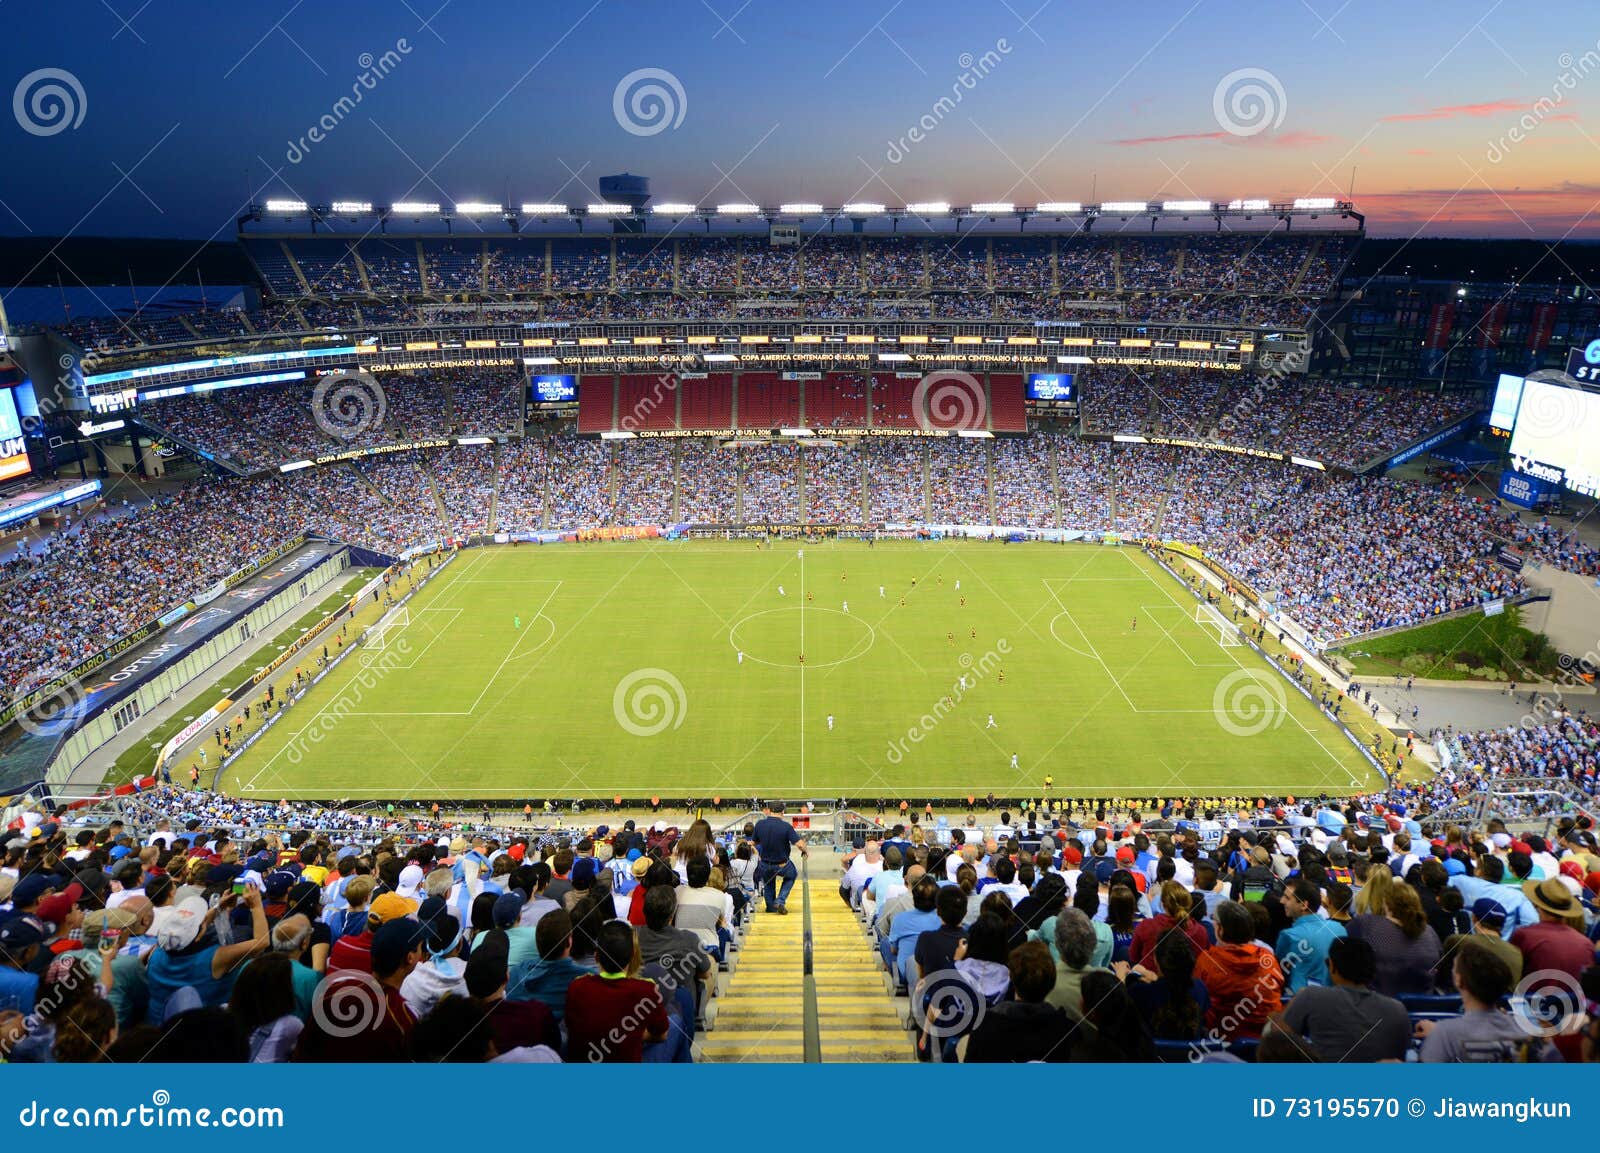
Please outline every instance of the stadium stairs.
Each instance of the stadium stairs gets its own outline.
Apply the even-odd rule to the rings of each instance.
[[[799,1062],[804,1056],[803,966],[802,949],[807,898],[807,886],[797,884],[790,897],[787,917],[757,912],[740,950],[737,972],[723,976],[714,1031],[698,1037],[696,1059],[705,1062]],[[810,889],[814,968],[819,1010],[821,1057],[824,1062],[910,1062],[915,1054],[870,952],[863,949],[861,927],[848,906],[836,895],[837,876],[814,877]]]

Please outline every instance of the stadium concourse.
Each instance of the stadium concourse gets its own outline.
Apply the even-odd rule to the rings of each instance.
[[[1589,817],[1561,816],[1547,837],[1435,820],[1431,793],[1397,793],[1335,803],[1274,800],[1079,799],[1009,812],[834,814],[834,841],[800,831],[822,813],[753,812],[714,829],[707,821],[617,814],[561,827],[530,811],[522,821],[250,802],[150,786],[107,806],[24,812],[5,834],[0,890],[0,1047],[7,1062],[646,1061],[825,1059],[863,1061],[1600,1061],[1600,969],[1595,963],[1600,856]]]

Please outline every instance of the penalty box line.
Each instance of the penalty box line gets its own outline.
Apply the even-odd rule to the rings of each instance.
[[[1359,779],[1329,747],[1286,704],[1284,710],[1301,730],[1328,758],[1333,767],[1343,771],[1350,779],[1350,788],[1362,787]],[[1138,562],[1123,554],[1131,565],[1181,610],[1186,611],[1184,606],[1166,586],[1151,573],[1142,568]],[[1238,669],[1254,674],[1261,673],[1273,677],[1282,678],[1282,674],[1274,668],[1262,669],[1251,669],[1231,650],[1223,647],[1219,640],[1216,647],[1228,657]]]

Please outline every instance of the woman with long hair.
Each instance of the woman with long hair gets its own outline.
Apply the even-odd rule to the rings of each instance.
[[[1440,960],[1442,945],[1436,932],[1429,924],[1417,891],[1407,882],[1391,882],[1385,894],[1382,909],[1355,916],[1347,925],[1348,936],[1371,943],[1376,957],[1377,969],[1372,986],[1377,992],[1389,996],[1433,993],[1435,986],[1434,971]]]
[[[1383,914],[1387,895],[1395,883],[1392,872],[1387,865],[1375,865],[1369,870],[1366,881],[1356,892],[1353,904],[1353,911],[1358,916],[1366,914]]]
[[[1111,931],[1113,943],[1112,961],[1127,961],[1136,926],[1137,914],[1137,896],[1133,889],[1117,884],[1111,888],[1107,903],[1106,923]]]
[[[711,851],[713,835],[710,823],[703,819],[698,819],[692,822],[673,848],[672,863],[681,884],[687,884],[686,866],[689,859],[699,856],[715,861]]]

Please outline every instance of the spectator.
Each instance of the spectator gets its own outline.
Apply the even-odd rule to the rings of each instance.
[[[1403,1004],[1370,988],[1378,969],[1372,945],[1365,940],[1339,936],[1329,943],[1326,964],[1331,984],[1305,987],[1298,991],[1283,1010],[1271,1018],[1271,1030],[1298,1039],[1315,1050],[1323,1060],[1339,1062],[1365,1062],[1402,1059],[1410,1047],[1411,1023]]]
[[[1463,1000],[1463,1015],[1439,1021],[1420,1021],[1415,1030],[1422,1040],[1418,1058],[1425,1062],[1496,1062],[1544,1060],[1550,1050],[1548,1043],[1498,1007],[1512,988],[1509,968],[1493,952],[1469,941],[1453,958],[1453,981]]]
[[[1196,976],[1205,986],[1208,998],[1206,1027],[1214,1034],[1229,1041],[1260,1037],[1268,1020],[1282,1008],[1283,974],[1272,951],[1254,941],[1254,923],[1247,908],[1237,901],[1224,901],[1217,906],[1214,919],[1219,942],[1198,956],[1195,968]]]
[[[1062,1009],[1047,1000],[1055,984],[1056,969],[1047,946],[1040,942],[1028,942],[1011,951],[1008,961],[1011,996],[988,1010],[972,1033],[963,1039],[962,1060],[967,1063],[1021,1062],[1065,1062],[1071,1055],[1070,1043],[1075,1023]]]
[[[1390,996],[1432,993],[1434,986],[1433,974],[1441,953],[1441,944],[1432,927],[1428,925],[1419,896],[1411,885],[1400,881],[1387,889],[1382,910],[1359,915],[1348,922],[1348,936],[1368,941],[1377,959],[1377,972],[1372,984],[1377,992]]]
[[[1286,989],[1292,996],[1310,985],[1326,985],[1329,979],[1326,964],[1329,946],[1334,940],[1346,937],[1344,928],[1319,916],[1321,892],[1313,882],[1302,876],[1289,886],[1283,897],[1283,906],[1290,923],[1278,936],[1275,952],[1280,965],[1287,978]]]
[[[1521,886],[1523,894],[1536,911],[1539,923],[1518,928],[1510,937],[1510,943],[1521,952],[1524,960],[1523,971],[1530,973],[1565,973],[1576,981],[1581,979],[1583,972],[1595,963],[1595,946],[1578,927],[1584,924],[1582,906],[1559,877],[1527,882]]]
[[[565,1016],[570,1060],[597,1063],[637,1063],[642,1060],[644,1045],[665,1040],[670,1020],[664,997],[656,982],[639,978],[642,963],[633,930],[624,923],[613,921],[601,927],[595,947],[600,972],[576,978],[568,991]],[[663,887],[654,890],[672,896],[671,889]]]

